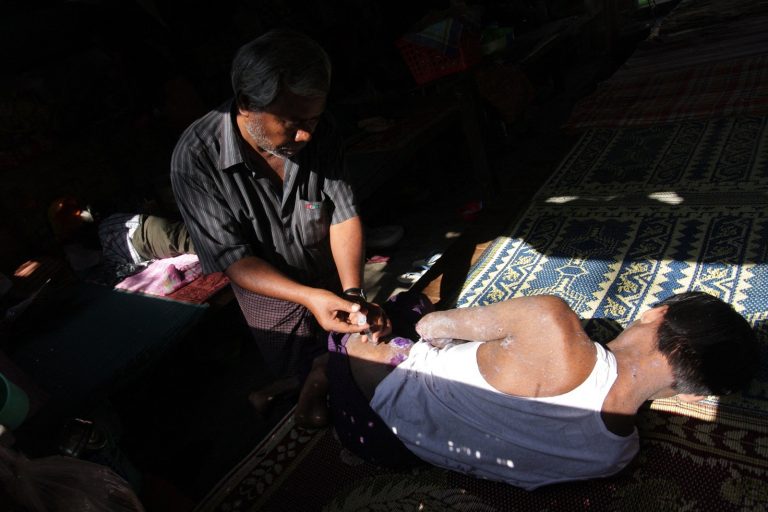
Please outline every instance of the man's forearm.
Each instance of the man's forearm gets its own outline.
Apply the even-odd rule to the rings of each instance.
[[[362,287],[363,280],[362,275],[364,252],[364,240],[362,223],[359,217],[354,217],[330,227],[330,242],[333,257],[341,283],[343,289]]]
[[[226,274],[235,284],[252,292],[262,295],[291,302],[302,305],[312,313],[319,324],[325,331],[333,331],[346,333],[359,332],[360,326],[349,323],[349,314],[360,311],[360,305],[352,301],[348,301],[332,292],[321,288],[314,288],[303,285],[287,277],[270,264],[256,257],[247,257],[234,263],[226,270]]]
[[[228,267],[225,273],[229,279],[242,288],[258,294],[292,302],[306,306],[306,301],[313,288],[303,285],[288,277],[267,262],[255,256],[250,256],[237,261]]]

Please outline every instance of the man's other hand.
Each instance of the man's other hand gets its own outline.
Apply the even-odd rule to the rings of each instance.
[[[378,304],[365,302],[363,303],[361,312],[366,315],[367,324],[361,332],[361,341],[366,342],[372,341],[374,343],[378,344],[380,338],[389,335],[392,331],[392,327],[391,322],[385,312]]]

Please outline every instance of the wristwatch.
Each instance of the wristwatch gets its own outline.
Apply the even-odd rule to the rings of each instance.
[[[352,298],[360,298],[364,301],[367,301],[366,295],[364,289],[357,287],[352,287],[354,288],[349,288],[343,291],[342,296]]]

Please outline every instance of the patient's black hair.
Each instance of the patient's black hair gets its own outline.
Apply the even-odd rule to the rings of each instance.
[[[758,344],[755,332],[746,320],[729,304],[705,292],[687,292],[670,297],[653,306],[658,307],[666,305],[668,309],[658,330],[658,346],[673,368],[675,380],[674,389],[680,393],[703,395],[720,395],[732,393],[746,387],[758,367]]]

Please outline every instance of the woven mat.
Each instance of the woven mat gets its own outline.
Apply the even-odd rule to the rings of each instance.
[[[689,9],[693,15],[694,4],[689,2],[680,6],[679,16],[671,16],[662,23],[659,35],[650,38],[639,45],[635,52],[614,75],[598,86],[597,90],[577,103],[566,126],[570,129],[602,127],[643,126],[692,119],[700,119],[768,113],[768,13],[730,17],[725,11],[720,22],[683,30],[679,24]]]
[[[710,28],[714,25],[720,25],[725,21],[748,17],[754,17],[758,15],[768,13],[768,3],[762,0],[732,0],[725,2],[718,0],[682,0],[663,21],[659,31],[661,36],[670,37],[682,35],[690,31],[699,31],[705,28]]]
[[[768,55],[758,55],[659,72],[650,72],[617,78],[600,85],[597,91],[577,104],[566,126],[571,129],[599,127],[641,126],[690,119],[704,119],[734,115],[768,113]],[[764,43],[768,48],[768,39]]]

